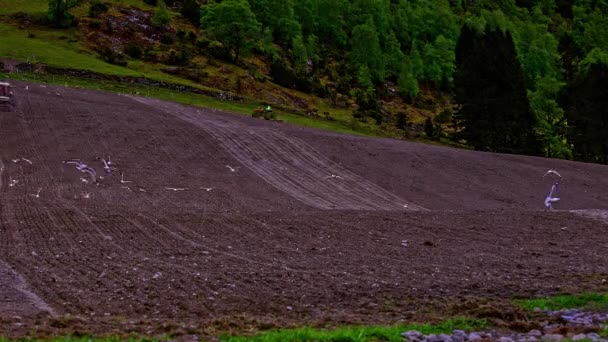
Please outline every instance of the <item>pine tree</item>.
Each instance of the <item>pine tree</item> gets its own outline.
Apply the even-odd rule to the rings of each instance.
[[[465,140],[477,150],[523,154],[539,154],[541,148],[535,133],[536,122],[528,101],[522,68],[518,61],[511,34],[489,29],[485,34],[479,34],[469,27],[463,26],[456,50],[456,70],[454,78],[456,101],[462,106],[455,116],[456,125],[460,130],[456,136]]]
[[[562,104],[567,116],[569,125],[568,137],[573,146],[574,157],[579,160],[607,164],[608,160],[608,66],[604,64],[592,64],[583,78],[569,85],[562,99]]]

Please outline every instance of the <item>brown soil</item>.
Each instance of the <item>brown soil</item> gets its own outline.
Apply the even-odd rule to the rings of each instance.
[[[0,114],[0,330],[9,335],[75,333],[212,334],[219,331],[246,331],[250,328],[327,323],[391,323],[423,317],[425,308],[443,301],[463,303],[480,298],[495,299],[608,289],[604,278],[608,277],[608,237],[605,211],[608,201],[608,180],[605,166],[529,157],[473,152],[393,140],[348,136],[142,98],[15,82],[15,112]],[[102,164],[94,158],[109,154],[118,170],[95,185],[80,181],[82,174],[63,160],[80,158],[103,175]],[[548,169],[557,169],[564,177],[558,211],[542,211],[542,203],[551,183],[541,175]],[[119,170],[130,182],[121,184]]]

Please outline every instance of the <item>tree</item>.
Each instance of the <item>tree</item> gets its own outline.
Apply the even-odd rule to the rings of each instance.
[[[352,48],[350,55],[351,64],[355,70],[359,70],[362,66],[366,66],[371,74],[373,81],[378,82],[383,80],[385,76],[385,67],[383,59],[383,54],[380,45],[379,39],[372,19],[370,17],[366,22],[353,28],[352,38],[351,41]]]
[[[180,12],[184,18],[188,19],[193,25],[199,25],[201,17],[201,8],[199,4],[198,4],[196,0],[184,0],[182,7]]]
[[[50,21],[55,27],[64,28],[70,26],[72,22],[74,17],[68,11],[77,4],[75,0],[49,0],[49,8],[47,13]]]
[[[256,0],[251,2],[250,0],[251,8],[256,17],[263,27],[268,27],[272,30],[275,40],[285,46],[289,46],[297,35],[301,35],[302,29],[296,17],[294,10],[294,4],[293,0]]]
[[[249,52],[254,42],[259,38],[260,32],[260,25],[246,0],[225,0],[220,3],[216,3],[206,6],[201,19],[201,27],[206,30],[210,37],[219,41],[224,45],[226,49],[234,54],[234,63],[238,63],[239,58],[241,54]]]
[[[164,1],[160,0],[158,3],[158,7],[155,13],[151,19],[151,22],[153,26],[157,27],[162,28],[169,24],[171,20],[171,18],[166,5]]]
[[[456,102],[462,106],[455,116],[458,132],[456,137],[465,140],[477,150],[523,154],[539,154],[540,148],[535,132],[536,120],[531,110],[527,96],[523,73],[510,33],[493,30],[487,30],[485,34],[479,34],[465,25],[462,29],[456,49],[456,70],[454,78]]]
[[[586,74],[577,81],[569,85],[561,100],[569,123],[568,138],[573,146],[574,157],[578,160],[607,164],[608,160],[608,66],[604,64],[591,64]]]

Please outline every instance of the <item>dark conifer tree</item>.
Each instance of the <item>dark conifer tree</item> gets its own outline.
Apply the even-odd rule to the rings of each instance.
[[[562,97],[562,105],[569,123],[568,140],[573,146],[574,159],[590,162],[608,164],[608,66],[604,64],[592,64],[589,68],[587,73],[577,81],[569,85]]]
[[[456,101],[462,106],[454,118],[458,129],[457,138],[463,139],[477,150],[534,155],[539,154],[541,148],[535,133],[536,120],[528,101],[522,68],[518,60],[511,35],[497,30],[487,30],[485,34],[479,34],[469,27],[463,26],[456,50],[456,70],[454,78]]]

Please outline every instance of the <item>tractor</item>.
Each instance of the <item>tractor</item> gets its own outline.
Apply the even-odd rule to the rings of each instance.
[[[269,104],[265,106],[261,106],[256,108],[254,108],[252,116],[255,118],[259,118],[262,117],[267,120],[276,120],[276,115],[272,110]]]
[[[5,111],[11,111],[12,107],[12,99],[13,93],[12,93],[10,84],[5,82],[0,82],[0,110]]]

